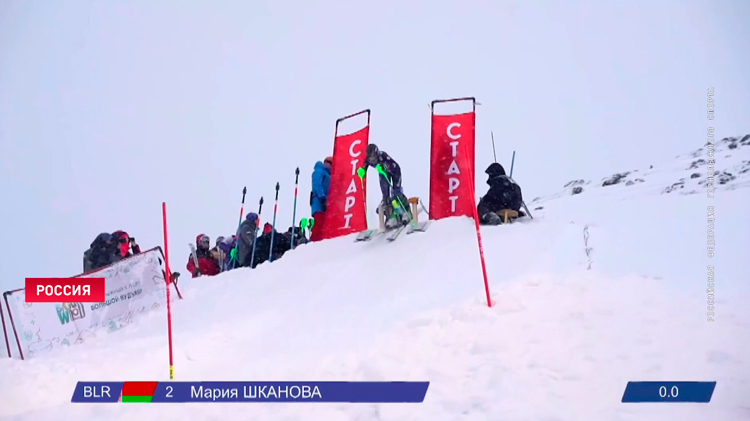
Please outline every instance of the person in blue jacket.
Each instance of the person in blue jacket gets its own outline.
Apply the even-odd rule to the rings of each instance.
[[[316,162],[312,176],[312,188],[310,201],[311,209],[311,215],[315,222],[314,228],[309,241],[320,241],[322,229],[325,223],[325,217],[327,209],[330,186],[330,181],[332,165],[332,157],[328,157],[321,161]]]

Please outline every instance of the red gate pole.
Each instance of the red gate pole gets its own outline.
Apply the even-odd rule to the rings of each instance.
[[[169,372],[170,380],[174,379],[173,349],[172,338],[172,327],[171,304],[171,273],[169,264],[168,241],[167,216],[166,203],[162,202],[163,224],[164,246],[164,253],[166,270],[166,274],[165,278],[166,284],[167,313],[168,329],[169,366]]]
[[[475,193],[476,195],[475,188],[474,172],[473,170],[469,176],[470,180],[469,179],[473,208],[473,219],[474,219],[482,270],[483,274],[486,297],[488,307],[492,307],[491,296],[490,292],[487,272],[480,226]],[[464,154],[469,160],[468,153],[468,148],[464,146]]]

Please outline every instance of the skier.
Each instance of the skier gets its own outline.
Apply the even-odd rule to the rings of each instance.
[[[193,278],[197,278],[199,273],[206,276],[212,276],[217,275],[220,271],[219,265],[212,255],[210,249],[210,238],[203,234],[199,234],[196,238],[196,247],[195,260],[192,251],[188,258],[188,262],[186,266],[187,270],[191,273]],[[198,268],[195,264],[196,259],[198,262]]]
[[[328,197],[330,188],[330,181],[332,165],[332,158],[328,157],[322,162],[320,161],[316,162],[312,176],[312,187],[310,200],[311,210],[311,217],[315,220],[318,227],[311,235],[310,241],[319,241],[325,221]]]
[[[523,202],[521,189],[520,186],[507,176],[503,167],[498,163],[492,163],[485,171],[488,176],[487,184],[490,186],[488,193],[481,198],[477,206],[478,215],[480,216],[480,224],[487,225],[499,225],[504,222],[497,212],[503,210],[508,209],[513,210],[518,212],[519,218],[526,215],[520,211]]]
[[[358,169],[358,175],[363,178],[368,168],[372,167],[376,168],[379,174],[379,179],[382,196],[382,205],[386,222],[386,227],[390,229],[408,224],[412,219],[411,211],[408,205],[408,200],[403,193],[401,171],[400,167],[386,152],[379,150],[377,145],[370,143],[366,149],[366,156],[365,167]]]
[[[251,258],[252,248],[257,236],[258,222],[258,214],[251,212],[246,215],[246,218],[239,227],[237,235],[237,262],[240,267],[250,267],[252,262],[250,262]]]

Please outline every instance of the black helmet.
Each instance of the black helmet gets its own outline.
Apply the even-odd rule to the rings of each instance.
[[[376,144],[371,143],[367,145],[366,152],[366,161],[371,164],[376,164],[378,161],[379,149]]]
[[[506,175],[504,168],[498,163],[493,163],[486,169],[485,173],[489,175],[491,177],[498,176],[502,175],[502,176]]]

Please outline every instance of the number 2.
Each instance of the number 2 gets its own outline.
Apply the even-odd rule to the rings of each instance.
[[[172,386],[168,386],[166,387],[167,391],[166,397],[168,398],[172,398],[173,397],[172,394],[173,388]]]

